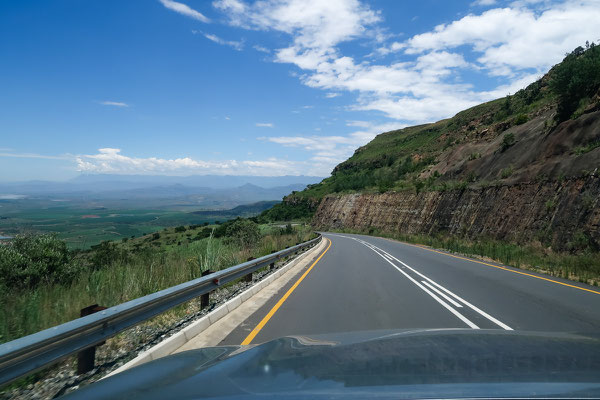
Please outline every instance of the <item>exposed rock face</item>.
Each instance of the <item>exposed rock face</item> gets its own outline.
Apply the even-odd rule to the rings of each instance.
[[[445,233],[466,237],[484,237],[523,243],[538,240],[551,242],[554,247],[561,250],[568,249],[574,241],[585,237],[597,249],[600,243],[600,180],[597,173],[586,178],[565,180],[561,182],[528,183],[473,189],[422,192],[418,194],[410,192],[371,194],[328,195],[321,201],[312,223],[321,229],[344,228],[367,230],[372,227],[385,231],[409,234],[426,234]]]

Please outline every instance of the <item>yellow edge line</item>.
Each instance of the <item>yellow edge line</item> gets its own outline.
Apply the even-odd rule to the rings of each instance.
[[[317,263],[324,255],[328,251],[331,246],[332,242],[327,238],[325,239],[328,240],[329,244],[323,252],[314,262],[294,284],[275,305],[268,313],[252,331],[244,340],[240,345],[246,345],[250,344],[255,337],[262,329],[271,318],[277,311],[286,300],[304,279]]]
[[[510,272],[527,276],[547,281],[569,287],[597,294],[600,294],[600,292],[593,290],[577,286],[546,278],[523,272],[513,270],[508,268],[487,263],[480,261],[458,256],[435,250],[425,246],[402,242],[403,243],[411,246],[420,248],[429,251],[437,253],[451,257],[476,263],[500,269],[505,270]],[[392,239],[384,238],[391,241],[396,241]]]

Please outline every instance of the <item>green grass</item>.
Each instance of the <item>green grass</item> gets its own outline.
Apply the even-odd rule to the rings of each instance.
[[[384,232],[372,228],[369,232],[353,230],[340,230],[340,232],[365,234],[389,238],[409,243],[424,245],[468,256],[483,257],[507,265],[523,269],[546,273],[552,276],[560,277],[597,286],[600,284],[600,252],[585,251],[575,254],[553,252],[540,246],[528,245],[524,246],[495,240],[484,239],[478,240],[470,240],[441,235],[434,236],[422,235],[412,235]]]
[[[595,140],[585,145],[576,147],[574,151],[577,155],[581,155],[589,152],[595,149],[600,147],[600,140]]]
[[[199,228],[176,233],[174,228],[161,232],[159,240],[153,240],[151,235],[118,244],[120,248],[125,249],[129,255],[126,260],[116,259],[111,265],[95,270],[89,269],[85,271],[70,285],[51,284],[38,286],[35,290],[12,291],[0,298],[2,305],[0,312],[0,342],[6,342],[68,321],[79,317],[79,310],[94,303],[109,307],[200,277],[203,270],[218,270],[246,261],[250,257],[259,257],[309,239],[313,232],[307,227],[298,227],[293,234],[282,235],[279,228],[264,226],[261,240],[250,247],[244,248],[226,238],[216,238],[210,237],[199,240],[192,239]],[[172,311],[181,314],[181,308]]]

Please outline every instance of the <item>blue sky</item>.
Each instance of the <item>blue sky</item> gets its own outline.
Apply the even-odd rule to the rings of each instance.
[[[600,1],[492,0],[464,1],[422,0],[418,2],[387,0],[267,0],[260,2],[245,0],[174,0],[31,1],[0,2],[0,182],[35,179],[64,180],[82,173],[156,174],[328,175],[333,167],[379,133],[409,125],[442,119],[470,106],[512,93],[536,79],[577,45],[600,38]]]

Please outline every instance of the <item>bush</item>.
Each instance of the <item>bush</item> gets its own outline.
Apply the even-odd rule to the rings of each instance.
[[[108,241],[104,241],[99,244],[91,247],[92,250],[90,260],[93,269],[97,270],[103,268],[110,266],[115,262],[119,261],[122,262],[126,262],[130,259],[127,251],[119,247],[114,243]]]
[[[416,194],[419,194],[422,190],[426,183],[416,178],[412,181]]]
[[[504,134],[503,140],[501,144],[501,151],[503,152],[507,150],[507,149],[515,144],[515,137],[513,133],[509,133],[505,135]]]
[[[247,247],[256,243],[259,241],[261,236],[259,228],[257,224],[247,219],[240,219],[235,220],[230,224],[226,228],[226,235],[232,239],[239,242],[243,247]]]
[[[56,283],[71,283],[81,270],[74,262],[72,253],[68,249],[65,242],[59,239],[53,234],[35,236],[19,235],[6,245],[0,247],[0,284],[6,289],[33,288],[41,284]]]
[[[292,234],[294,233],[294,229],[291,223],[288,223],[284,229],[282,229],[282,234]]]
[[[173,230],[177,233],[185,232],[188,229],[184,226],[179,226],[177,227]]]
[[[520,125],[526,123],[529,119],[527,115],[525,114],[520,114],[515,118],[514,123],[516,125]]]
[[[510,167],[508,167],[501,170],[501,174],[500,174],[502,179],[505,179],[511,176],[513,172],[513,170],[512,166]]]

